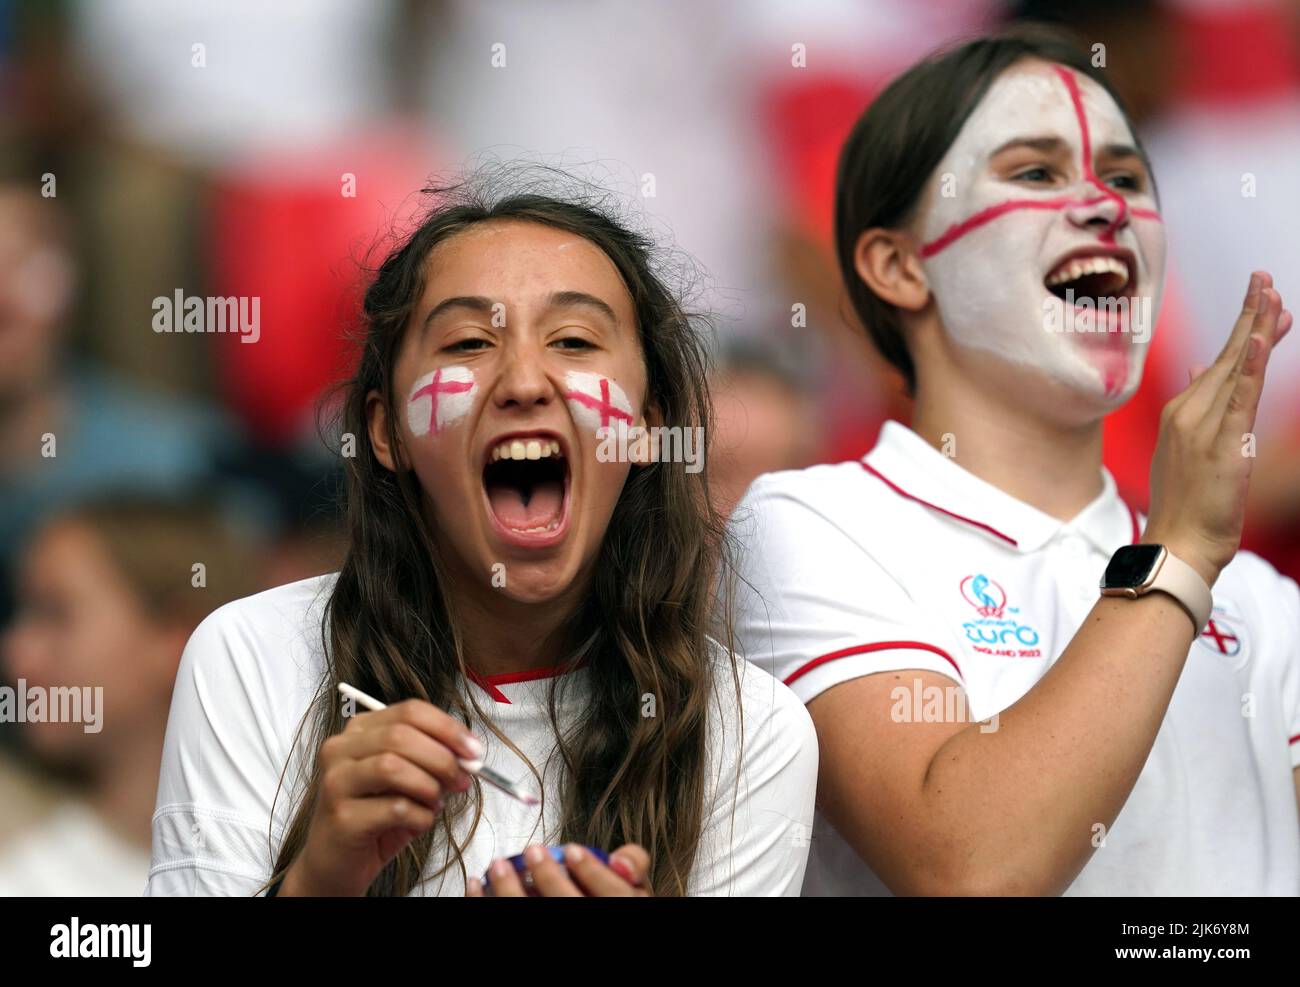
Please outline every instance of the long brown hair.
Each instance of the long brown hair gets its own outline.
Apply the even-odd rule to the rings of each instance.
[[[468,672],[447,589],[447,575],[425,515],[423,490],[412,472],[392,473],[380,464],[369,441],[365,403],[371,389],[384,396],[391,445],[398,447],[392,369],[422,290],[431,249],[479,223],[506,220],[534,222],[582,236],[602,250],[618,268],[633,301],[649,390],[666,426],[709,428],[705,319],[687,310],[681,255],[660,253],[652,238],[618,218],[608,196],[588,188],[561,197],[513,184],[504,195],[493,191],[495,176],[479,177],[455,185],[422,190],[434,204],[380,264],[363,300],[364,330],[356,372],[343,388],[338,431],[356,441],[355,455],[345,459],[345,511],[349,545],[325,612],[322,630],[328,669],[309,715],[314,718],[311,751],[345,725],[335,689],[341,679],[383,699],[423,698],[469,723],[478,707],[471,690],[457,688]],[[562,781],[559,839],[611,849],[629,841],[642,844],[651,855],[651,885],[657,894],[684,894],[703,827],[708,713],[719,649],[736,680],[728,620],[715,624],[715,598],[725,547],[725,527],[710,503],[704,472],[688,473],[679,465],[663,462],[634,467],[612,514],[584,601],[570,617],[570,664],[582,658],[590,669],[590,701],[562,736],[555,699],[563,676],[551,679],[550,708]],[[478,787],[447,797],[438,821],[387,864],[367,891],[371,895],[405,895],[419,883],[436,848],[446,854],[431,879],[457,865],[466,877],[455,821],[472,812],[470,835],[478,824],[482,801]],[[306,789],[279,850],[271,880],[281,877],[304,846],[320,785],[319,760],[312,756]],[[654,696],[655,716],[641,715],[646,695]],[[718,650],[709,640],[723,628]]]

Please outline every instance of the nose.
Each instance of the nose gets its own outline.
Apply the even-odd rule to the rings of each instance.
[[[1093,194],[1066,208],[1066,214],[1070,223],[1083,230],[1091,230],[1106,235],[1111,234],[1127,225],[1129,221],[1129,211],[1127,203],[1123,197],[1109,190],[1104,193],[1094,189],[1089,189]]]
[[[535,406],[546,406],[554,396],[554,386],[545,372],[544,353],[540,346],[533,342],[516,341],[507,344],[500,376],[493,392],[493,399],[498,408],[526,410]]]

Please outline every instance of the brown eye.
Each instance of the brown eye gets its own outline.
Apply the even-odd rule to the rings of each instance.
[[[469,338],[450,345],[445,347],[445,351],[452,352],[465,352],[477,350],[488,346],[488,341],[481,338]]]

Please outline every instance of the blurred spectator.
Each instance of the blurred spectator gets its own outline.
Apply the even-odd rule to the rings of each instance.
[[[68,359],[63,336],[77,278],[66,221],[56,200],[41,197],[36,183],[0,180],[0,500],[6,507],[0,518],[0,624],[6,621],[12,606],[9,571],[18,541],[49,510],[104,489],[130,487],[162,493],[179,491],[212,474],[221,456],[232,456],[237,436],[217,412],[140,390],[86,363]]]
[[[253,548],[208,505],[124,494],[83,504],[43,524],[23,554],[18,617],[3,638],[0,655],[7,673],[27,695],[54,696],[57,689],[83,693],[79,721],[27,722],[22,727],[26,744],[42,762],[74,780],[72,791],[41,821],[0,849],[0,895],[139,895],[147,879],[150,826],[174,674],[184,645],[199,622],[215,608],[253,590]],[[48,698],[47,717],[55,704]]]
[[[748,98],[764,139],[762,165],[772,172],[776,190],[765,217],[772,230],[772,278],[784,294],[786,314],[793,303],[802,304],[807,321],[805,351],[819,369],[816,399],[824,423],[819,458],[833,462],[860,457],[871,447],[884,419],[909,420],[912,406],[904,394],[900,375],[879,356],[845,300],[832,245],[833,188],[838,155],[851,127],[877,93],[896,75],[932,49],[985,27],[994,6],[986,0],[949,0],[940,6],[875,0],[794,5],[775,0],[745,6],[748,48],[764,57],[753,59]]]
[[[711,389],[714,406],[714,431],[708,463],[711,496],[718,511],[728,515],[753,480],[763,473],[804,467],[813,463],[823,451],[823,438],[818,427],[817,410],[804,381],[780,359],[771,346],[736,343],[727,348],[722,364],[711,376]]]
[[[50,779],[37,775],[30,767],[16,757],[0,749],[0,804],[6,808],[0,815],[0,850],[8,844],[14,836],[31,826],[51,811],[58,799],[59,789]]]

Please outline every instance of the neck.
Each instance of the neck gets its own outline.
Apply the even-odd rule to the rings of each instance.
[[[552,667],[565,659],[569,617],[576,605],[577,595],[567,591],[560,599],[533,604],[511,600],[498,590],[490,589],[488,598],[476,593],[454,601],[455,618],[458,622],[469,667],[480,675],[490,676]]]
[[[944,375],[927,382],[918,378],[913,429],[930,444],[944,452],[946,434],[955,437],[955,462],[967,471],[1021,501],[1061,520],[1070,520],[1101,493],[1102,419],[1079,426],[1067,426],[1033,415],[1023,406],[1006,401],[1002,389],[976,386],[959,374]]]

